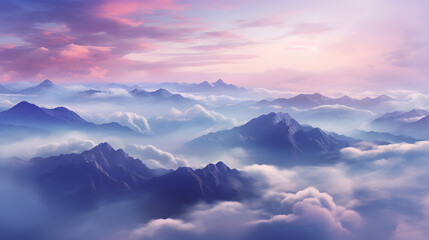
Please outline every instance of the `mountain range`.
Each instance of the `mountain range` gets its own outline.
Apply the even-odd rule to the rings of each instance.
[[[400,135],[395,135],[390,133],[384,132],[367,131],[359,130],[355,130],[352,132],[352,136],[358,139],[364,140],[367,141],[376,141],[380,142],[381,141],[385,141],[387,145],[388,144],[393,143],[403,143],[401,142],[410,143],[414,143],[420,140],[417,139],[412,137],[411,137]]]
[[[52,81],[48,80],[44,80],[44,81],[34,86],[18,90],[10,88],[5,87],[1,85],[0,86],[0,93],[7,94],[14,94],[33,95],[39,95],[55,89],[62,89],[62,88],[54,84]]]
[[[253,119],[241,126],[230,129],[207,134],[191,141],[187,143],[187,148],[197,149],[202,152],[211,151],[218,151],[240,147],[248,150],[257,155],[266,156],[257,162],[264,163],[270,162],[270,156],[280,156],[282,162],[274,162],[279,165],[285,165],[293,163],[303,163],[307,160],[316,156],[329,158],[339,150],[344,147],[350,146],[353,143],[345,138],[340,139],[320,129],[301,125],[287,113],[276,113],[272,112]],[[261,152],[264,154],[257,154]]]
[[[156,210],[157,214],[166,215],[176,211],[185,205],[194,203],[198,201],[212,202],[218,200],[242,200],[252,196],[252,180],[246,173],[230,168],[221,162],[210,164],[201,169],[194,170],[188,167],[181,167],[176,170],[156,169],[150,169],[140,160],[129,156],[123,149],[114,150],[108,143],[101,143],[95,147],[79,154],[66,154],[44,158],[37,157],[30,160],[25,172],[34,179],[45,195],[57,202],[61,202],[76,207],[90,207],[100,201],[128,196],[137,197],[137,199],[152,199],[147,204],[152,204],[149,209]]]
[[[383,115],[377,118],[371,122],[371,126],[376,129],[378,130],[387,131],[391,131],[396,129],[405,124],[415,122],[419,120],[428,115],[429,115],[429,111],[421,109],[413,109],[411,110],[406,112],[404,111],[400,111],[390,112]]]
[[[156,86],[182,92],[202,93],[221,94],[235,94],[244,93],[247,89],[231,84],[225,83],[221,78],[216,81],[211,83],[207,81],[204,81],[200,83],[184,83],[170,82],[162,83]]]
[[[13,125],[14,128],[25,128],[40,129],[51,132],[61,130],[75,130],[95,133],[110,134],[117,134],[133,136],[139,136],[139,133],[135,132],[129,128],[122,126],[117,123],[94,124],[83,119],[76,113],[64,107],[59,107],[51,109],[38,107],[37,105],[22,101],[6,111],[0,112],[0,123],[4,124],[5,128],[9,125],[9,131]]]
[[[186,104],[195,104],[196,102],[197,101],[187,98],[186,98],[179,94],[174,94],[169,91],[165,89],[161,88],[155,91],[146,91],[142,89],[137,89],[137,88],[130,91],[130,94],[139,99],[145,100],[147,102],[151,102],[158,103],[161,101],[166,102]]]
[[[257,103],[257,105],[262,106],[269,106],[273,105],[285,107],[310,108],[319,106],[324,105],[341,105],[358,108],[367,109],[372,109],[380,106],[395,100],[387,95],[381,95],[375,98],[368,97],[361,99],[357,99],[346,96],[341,97],[337,98],[331,98],[318,93],[313,94],[300,94],[291,98],[279,98],[271,101],[267,100],[263,100]]]
[[[49,91],[61,88],[53,83],[53,82],[49,80],[45,80],[39,84],[35,86],[23,89],[18,91],[17,93],[21,94],[30,95],[38,95],[43,94]]]
[[[412,137],[427,140],[429,140],[429,115],[426,116],[417,121],[404,124],[398,128],[395,132],[401,134]]]

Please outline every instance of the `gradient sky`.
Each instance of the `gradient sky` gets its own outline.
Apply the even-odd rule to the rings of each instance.
[[[38,81],[48,78],[56,82],[108,81],[129,83],[134,82],[159,82],[170,81],[199,82],[205,80],[213,81],[221,78],[226,81],[245,86],[289,89],[307,91],[377,89],[411,89],[428,90],[429,40],[429,29],[426,25],[429,21],[429,2],[422,0],[363,0],[347,1],[325,0],[229,0],[60,0],[1,0],[0,5],[0,81]]]

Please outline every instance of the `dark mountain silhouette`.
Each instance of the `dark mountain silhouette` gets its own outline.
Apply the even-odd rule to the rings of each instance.
[[[289,107],[308,108],[315,107],[323,105],[343,105],[351,107],[367,109],[371,109],[387,103],[394,100],[390,97],[386,95],[382,95],[375,98],[371,98],[369,97],[361,99],[353,99],[348,96],[344,96],[339,98],[333,98],[327,97],[319,93],[312,94],[300,94],[294,97],[290,98],[279,98],[271,101],[263,100],[256,104],[264,106],[271,105],[276,105],[284,107]]]
[[[16,125],[20,125],[33,128],[41,128],[49,131],[62,130],[77,130],[110,134],[123,134],[136,136],[140,135],[138,133],[133,131],[127,127],[122,126],[117,123],[95,124],[82,119],[78,114],[64,107],[59,107],[51,109],[37,107],[39,106],[23,101],[8,110],[0,112],[0,123]]]
[[[267,156],[273,155],[289,158],[290,161],[300,159],[307,159],[322,154],[335,153],[342,148],[348,146],[353,143],[344,139],[339,139],[318,128],[303,126],[287,114],[283,113],[275,113],[273,112],[266,115],[262,115],[249,121],[249,122],[241,126],[230,129],[208,134],[195,139],[186,145],[193,149],[198,149],[203,152],[212,150],[217,151],[239,147],[247,149],[254,153],[263,152],[259,155],[269,154]],[[263,164],[270,160],[268,156],[257,161]],[[282,163],[287,164],[288,160]]]
[[[241,200],[252,196],[254,189],[250,188],[253,180],[244,173],[228,167],[223,163],[209,164],[205,168],[196,170],[186,167],[181,167],[174,171],[170,170],[163,170],[164,174],[159,175],[161,169],[150,169],[140,160],[131,157],[121,149],[115,150],[107,143],[101,143],[92,149],[78,154],[67,154],[45,158],[34,158],[30,160],[29,171],[46,196],[53,199],[57,202],[62,202],[77,207],[90,207],[98,202],[127,196],[150,200],[147,204],[152,204],[150,208],[154,212],[163,215],[178,211],[183,206],[200,201],[212,202],[218,200]]]
[[[182,206],[192,204],[199,201],[212,202],[217,200],[238,201],[246,199],[254,195],[256,190],[253,187],[252,179],[242,172],[235,169],[231,169],[222,162],[214,164],[208,164],[205,168],[194,170],[188,167],[181,167],[174,171],[161,176],[151,179],[145,187],[146,191],[153,193],[152,201],[159,203],[162,208],[157,208],[156,211],[167,217],[169,212],[173,212]]]

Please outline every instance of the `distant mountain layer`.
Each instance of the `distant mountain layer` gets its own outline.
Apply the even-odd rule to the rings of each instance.
[[[60,86],[54,84],[52,81],[48,80],[44,80],[44,81],[34,86],[22,89],[16,90],[18,89],[10,89],[0,85],[0,94],[12,94],[33,95],[43,95],[48,93],[55,94],[62,94],[62,93],[67,91],[66,89]]]
[[[162,83],[159,86],[169,89],[182,92],[205,93],[226,93],[230,94],[237,93],[242,93],[246,91],[246,89],[241,87],[236,86],[232,84],[228,84],[226,83],[221,79],[220,79],[215,82],[210,83],[206,81],[199,83],[178,83],[174,82]]]
[[[152,199],[149,203],[155,203],[155,208],[161,207],[156,211],[166,214],[176,211],[182,206],[200,201],[211,202],[217,200],[241,200],[251,196],[253,190],[251,186],[253,180],[244,173],[230,168],[223,163],[209,164],[205,168],[196,170],[186,167],[181,167],[176,170],[150,169],[140,160],[131,157],[121,149],[115,150],[107,143],[102,143],[92,149],[78,154],[68,154],[44,158],[32,158],[28,170],[48,196],[74,206],[81,207],[87,207],[99,201],[117,198],[121,196],[144,196]]]
[[[420,140],[414,138],[400,135],[395,135],[390,133],[382,132],[369,131],[355,130],[353,133],[353,137],[367,141],[385,141],[391,143],[403,143],[401,142],[410,143],[414,143]]]
[[[371,109],[389,102],[395,100],[386,95],[382,95],[378,97],[374,98],[367,97],[362,99],[355,99],[348,96],[344,96],[339,98],[332,98],[324,96],[318,93],[313,94],[300,94],[294,97],[290,98],[279,98],[272,101],[264,100],[258,102],[258,105],[266,106],[269,105],[275,105],[285,107],[289,107],[308,108],[315,107],[323,105],[343,105],[351,107],[367,109]]]
[[[179,94],[174,94],[170,92],[167,90],[161,88],[159,89],[151,92],[140,89],[135,89],[131,91],[130,90],[130,94],[137,98],[145,100],[145,101],[157,103],[169,101],[168,102],[176,103],[191,104],[195,104],[196,102],[197,101],[187,98],[186,98]]]
[[[407,112],[401,111],[389,112],[376,119],[371,122],[371,126],[377,129],[385,131],[388,131],[396,129],[401,126],[408,123],[415,122],[419,120],[428,115],[429,115],[429,111],[421,109],[414,109],[412,110]]]
[[[37,107],[39,106],[23,101],[8,110],[0,112],[0,123],[16,126],[23,126],[29,128],[43,129],[50,132],[60,130],[75,130],[89,132],[96,132],[106,134],[121,134],[135,136],[140,135],[127,127],[122,126],[117,123],[95,124],[82,119],[78,114],[64,107],[59,107],[51,109]]]
[[[1,85],[0,86],[0,94],[6,94],[13,93],[13,91]]]
[[[203,152],[206,151],[224,149],[230,149],[238,147],[244,148],[254,152],[263,151],[264,153],[281,155],[285,157],[285,165],[289,160],[310,158],[322,154],[335,153],[342,148],[348,146],[353,143],[346,140],[348,138],[339,139],[327,133],[319,128],[305,127],[301,125],[287,114],[283,113],[273,113],[254,118],[244,125],[231,129],[208,134],[195,139],[187,144],[190,148],[199,150]],[[261,163],[269,161],[269,157],[260,160]]]
[[[414,122],[404,124],[395,131],[397,133],[416,138],[427,140],[429,140],[429,115],[427,115],[419,120]]]

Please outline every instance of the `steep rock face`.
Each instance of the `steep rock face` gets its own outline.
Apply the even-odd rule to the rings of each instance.
[[[134,195],[142,197],[142,199],[152,199],[148,202],[157,214],[169,214],[177,211],[182,207],[200,201],[212,202],[218,200],[241,200],[252,196],[255,189],[252,188],[253,180],[244,173],[228,167],[223,163],[209,164],[205,168],[196,170],[186,167],[181,167],[174,171],[170,170],[150,169],[142,161],[131,157],[121,149],[115,150],[107,143],[101,143],[92,149],[78,154],[67,154],[45,158],[35,158],[31,160],[29,175],[34,176],[35,181],[48,196],[52,197],[55,201],[80,207],[91,207],[99,201]]]
[[[222,162],[215,164],[208,164],[205,168],[196,170],[186,167],[181,167],[174,171],[166,174],[162,176],[151,179],[147,184],[145,190],[153,195],[150,201],[159,203],[153,208],[163,216],[167,216],[172,213],[176,212],[184,206],[187,206],[201,201],[210,203],[214,201],[222,200],[233,201],[238,201],[251,198],[255,195],[257,190],[255,189],[253,179],[248,176],[245,172],[241,172],[235,169],[231,169]]]
[[[40,183],[52,191],[57,192],[51,194],[67,199],[73,199],[79,203],[90,202],[108,196],[118,195],[141,189],[145,180],[153,177],[152,170],[140,161],[129,156],[121,149],[115,150],[107,143],[101,143],[92,149],[79,154],[68,154],[44,158],[35,158],[31,160],[33,166],[32,171]]]
[[[151,191],[156,193],[157,196],[165,200],[172,201],[176,203],[190,203],[202,200],[209,202],[216,200],[240,200],[250,196],[252,191],[245,188],[251,186],[251,179],[244,173],[228,167],[222,162],[218,162],[217,164],[210,164],[202,169],[193,170],[192,168],[184,167],[178,168],[177,170],[151,180],[148,186]]]
[[[296,158],[315,155],[319,153],[329,153],[338,151],[340,149],[349,145],[347,141],[335,137],[318,128],[308,128],[301,125],[287,114],[281,113],[270,113],[251,120],[244,125],[231,129],[208,134],[198,138],[188,143],[188,145],[207,150],[211,148],[215,149],[240,147],[255,150],[260,150],[275,153],[284,154],[288,156]]]

